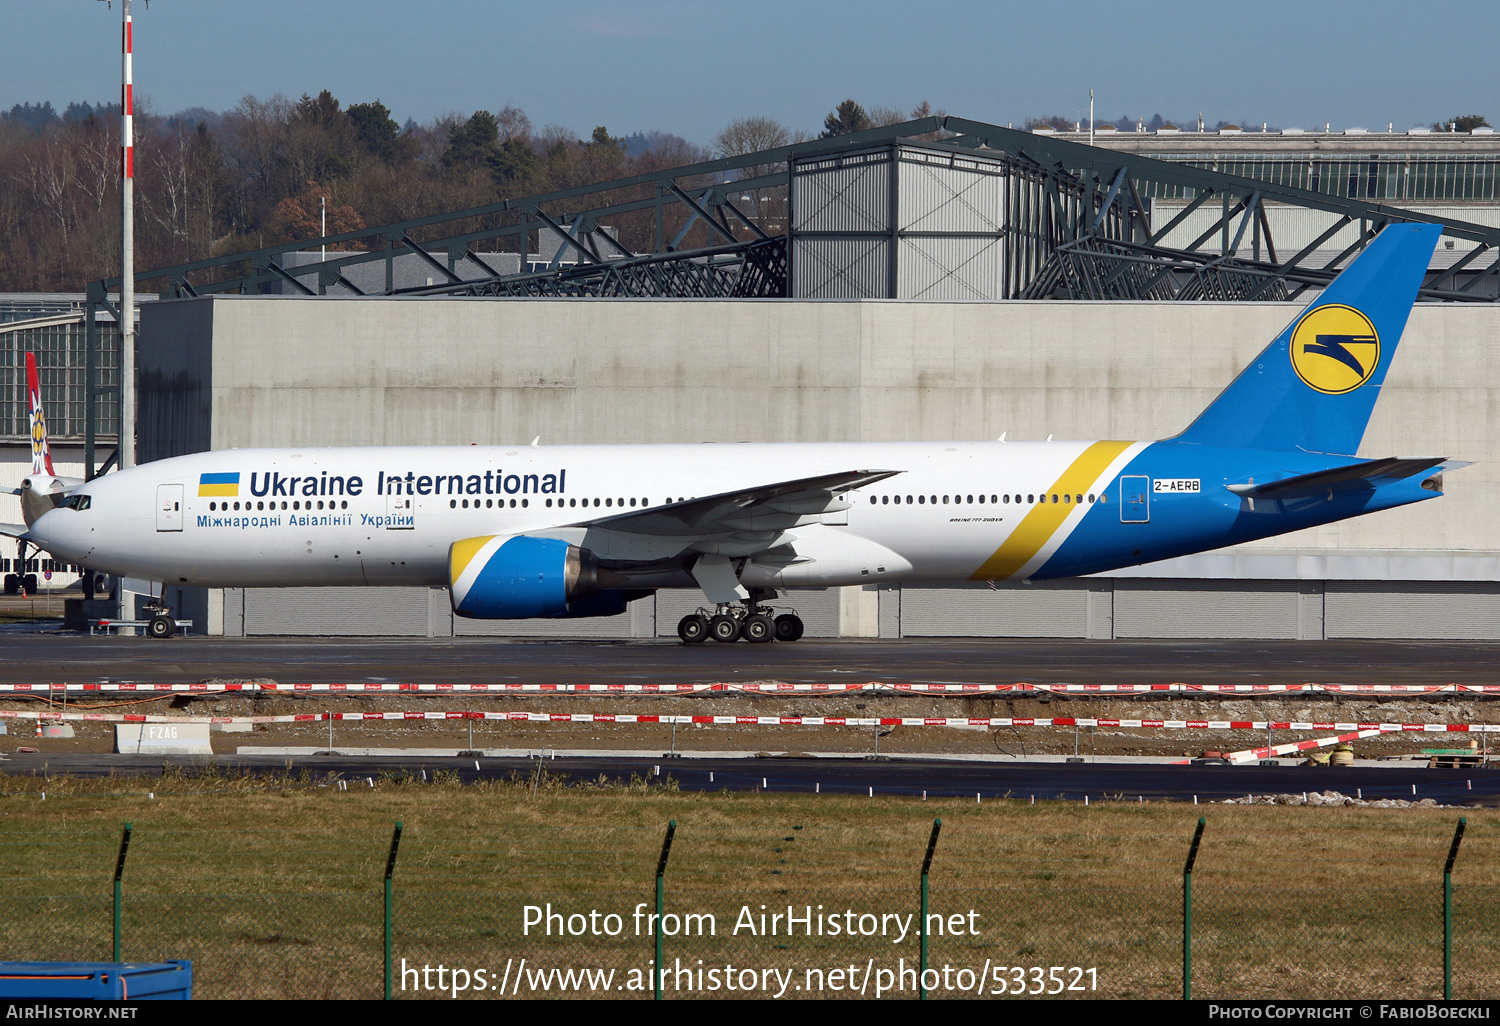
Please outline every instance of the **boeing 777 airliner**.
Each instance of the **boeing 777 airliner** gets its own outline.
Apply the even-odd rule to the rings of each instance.
[[[803,628],[795,614],[766,612],[779,590],[898,582],[1015,581],[1074,577],[1237,544],[1437,497],[1446,457],[1362,459],[1355,455],[1438,238],[1440,225],[1388,226],[1181,435],[1162,441],[987,442],[259,449],[205,452],[157,461],[81,483],[53,476],[32,372],[34,468],[21,491],[25,523],[3,530],[54,557],[119,575],[190,586],[447,585],[456,614],[476,618],[585,617],[619,614],[629,600],[660,588],[698,587],[710,604],[678,625],[684,642],[797,640]],[[172,634],[174,621],[158,614],[148,632]]]

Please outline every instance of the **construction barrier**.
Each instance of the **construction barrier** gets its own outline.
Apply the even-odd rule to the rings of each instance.
[[[1313,749],[1331,746],[1390,732],[1383,727],[1373,727],[1353,731],[1326,738],[1315,739],[1229,753],[1225,757],[1230,763],[1238,765],[1261,759],[1295,754]]]
[[[81,712],[33,709],[29,710],[0,710],[0,719],[126,723],[270,724],[340,721],[463,720],[637,724],[799,726],[1020,727],[1030,726],[1161,729],[1336,731],[1500,733],[1500,724],[1378,723],[1340,723],[1301,721],[1181,720],[1065,717],[882,717],[552,713],[520,711],[460,711],[322,712],[252,716],[197,716],[156,714]]]

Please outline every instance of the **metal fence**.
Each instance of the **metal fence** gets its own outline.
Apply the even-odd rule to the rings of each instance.
[[[321,822],[243,832],[60,822],[46,832],[0,830],[0,854],[13,869],[5,900],[0,957],[17,960],[193,960],[197,996],[206,998],[783,997],[921,997],[1474,998],[1500,994],[1500,886],[1465,884],[1456,834],[1446,855],[1427,838],[1388,887],[1349,880],[1344,857],[1312,844],[1295,880],[1242,879],[1244,833],[1216,841],[1213,818],[1174,842],[1186,864],[1110,877],[1114,849],[1089,842],[1087,830],[1057,838],[1057,858],[1042,860],[991,842],[1007,830],[1026,831],[1026,803],[998,810],[997,831],[976,848],[971,824],[902,818],[903,847],[880,837],[825,830],[788,804],[765,808],[751,844],[724,823],[725,810],[704,804],[654,828],[623,802],[616,822],[553,822],[543,809],[506,815],[514,825],[500,834],[364,822],[356,828]],[[1068,867],[1092,861],[1093,883],[1082,886]],[[376,787],[363,779],[330,786]]]

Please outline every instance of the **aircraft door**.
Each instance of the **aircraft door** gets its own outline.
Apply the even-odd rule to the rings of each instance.
[[[156,517],[156,528],[157,532],[183,531],[183,514],[182,507],[185,487],[181,484],[164,484],[158,486],[158,497]]]
[[[1120,479],[1120,515],[1122,523],[1145,523],[1149,521],[1150,478],[1143,476],[1125,476]]]
[[[409,495],[392,494],[387,496],[386,513],[386,529],[414,529],[414,498]]]

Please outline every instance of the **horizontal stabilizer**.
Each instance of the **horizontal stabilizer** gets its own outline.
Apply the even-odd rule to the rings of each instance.
[[[1250,498],[1287,499],[1303,496],[1375,486],[1384,481],[1402,480],[1447,463],[1447,457],[1407,458],[1389,457],[1258,484],[1253,483],[1233,484],[1226,486],[1232,493]]]

